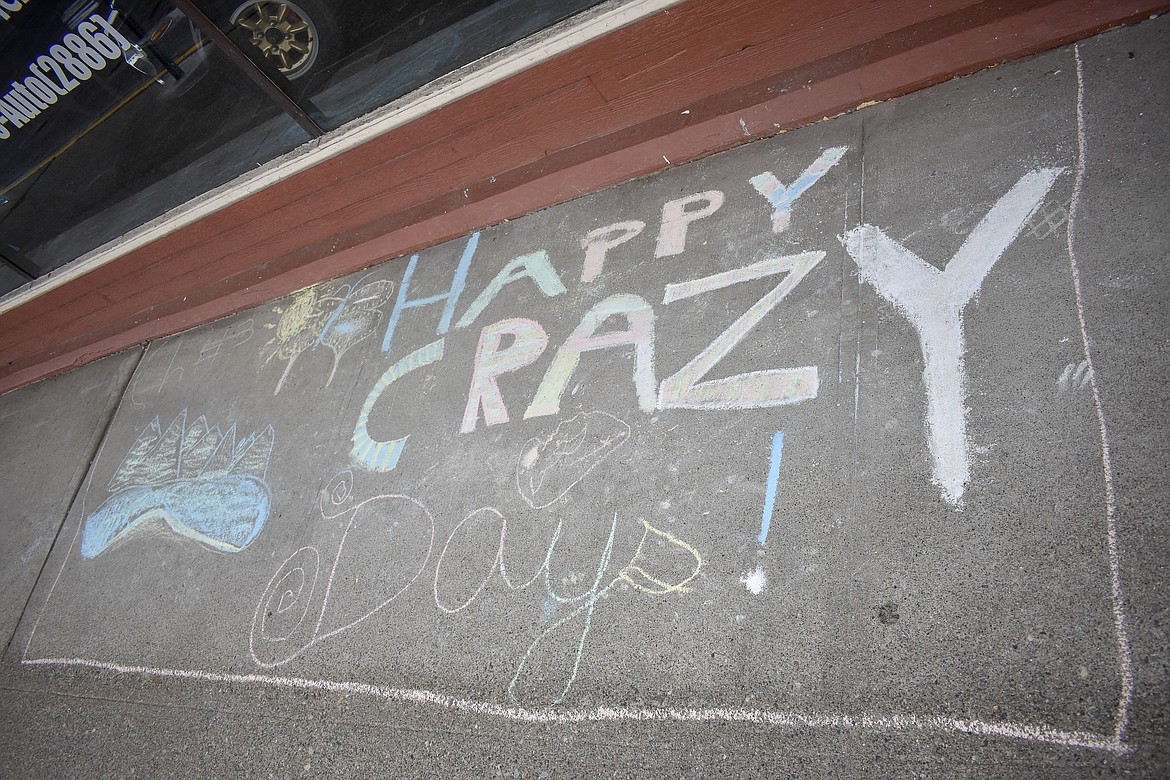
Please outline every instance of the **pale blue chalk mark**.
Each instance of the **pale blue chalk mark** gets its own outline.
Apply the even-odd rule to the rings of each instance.
[[[764,172],[748,180],[755,189],[769,201],[773,209],[773,229],[775,233],[782,233],[789,225],[791,209],[796,200],[840,160],[847,151],[849,147],[832,147],[824,151],[790,186],[786,187],[770,172]]]
[[[314,344],[313,349],[322,344],[326,336],[337,322],[353,295],[373,273],[364,276],[355,283],[348,286],[348,291],[336,307],[325,326],[323,327]],[[347,334],[356,330],[356,323],[343,323],[336,328],[337,332]]]
[[[557,602],[551,595],[545,598],[541,620],[541,624],[546,624],[555,616],[557,609]]]
[[[160,520],[176,533],[222,552],[239,552],[251,544],[262,530],[269,514],[271,500],[266,483],[252,475],[233,474],[214,478],[199,478],[176,481],[168,484],[135,486],[114,494],[86,520],[80,550],[83,558],[95,558],[116,541],[127,536],[140,526],[152,520]]]
[[[761,523],[761,528],[758,538],[759,544],[765,545],[774,509],[780,467],[782,455],[784,435],[782,431],[778,431],[773,435],[764,508]]]
[[[250,545],[263,528],[269,515],[271,499],[265,478],[275,438],[272,426],[238,440],[234,422],[225,433],[201,416],[188,425],[187,410],[182,410],[164,433],[157,416],[140,434],[109,482],[110,496],[85,520],[81,546],[82,557],[94,558],[138,528],[157,519],[177,533],[221,552],[238,552]]]
[[[478,244],[480,233],[476,232],[470,236],[456,270],[449,292],[418,299],[407,300],[410,283],[419,259],[418,253],[411,257],[399,288],[394,308],[390,318],[381,348],[381,352],[389,352],[401,312],[406,309],[417,308],[442,301],[446,302],[436,335],[445,335],[449,329],[456,305],[464,289],[470,265]]]

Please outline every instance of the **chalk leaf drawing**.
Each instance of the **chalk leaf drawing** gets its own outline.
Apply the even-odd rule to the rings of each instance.
[[[839,238],[859,268],[862,279],[871,284],[880,295],[901,310],[917,332],[924,360],[924,382],[927,400],[926,425],[933,466],[933,478],[941,490],[942,498],[953,507],[961,508],[964,491],[970,477],[964,394],[962,311],[968,302],[975,296],[988,273],[1037,210],[1063,168],[1045,168],[1026,173],[978,223],[942,272],[872,225],[862,224]]]
[[[386,280],[368,281],[368,275],[352,283],[334,283],[306,288],[294,294],[290,302],[272,311],[281,315],[278,322],[264,326],[277,332],[267,345],[273,349],[264,362],[276,359],[287,363],[273,394],[279,393],[299,355],[322,346],[330,350],[333,358],[331,371],[324,385],[331,384],[343,354],[356,344],[373,335],[381,314],[380,307],[388,301],[394,288],[394,282]]]
[[[234,422],[225,433],[209,424],[203,415],[188,426],[186,409],[163,431],[157,417],[141,432],[107,485],[111,494],[99,508],[85,519],[80,550],[84,558],[93,558],[151,521],[159,520],[177,534],[221,552],[232,553],[245,549],[260,533],[270,513],[271,497],[265,479],[274,441],[274,432],[271,426],[238,440]]]
[[[545,439],[534,438],[527,442],[518,460],[516,470],[516,482],[521,497],[528,506],[538,509],[549,506],[564,496],[591,471],[630,437],[630,426],[619,419],[600,410],[580,413],[560,422],[552,433]]]

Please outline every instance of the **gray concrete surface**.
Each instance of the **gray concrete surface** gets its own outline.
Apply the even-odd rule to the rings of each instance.
[[[0,471],[0,519],[4,532],[0,552],[0,633],[8,644],[59,532],[62,521],[74,499],[133,370],[144,351],[133,349],[74,371],[1,396],[0,400],[0,443],[3,453],[3,467]]]
[[[1167,20],[1159,19],[745,147],[529,216],[149,346],[122,390],[133,355],[107,370],[106,397],[121,400],[75,497],[53,483],[79,436],[53,430],[23,483],[57,499],[37,522],[57,536],[33,591],[14,583],[13,604],[28,598],[0,669],[1,772],[14,776],[343,776],[1162,777],[1170,770],[1167,717],[1167,235]],[[24,429],[4,427],[5,466],[20,450]],[[0,399],[5,412],[39,396],[41,385]],[[64,389],[93,383],[78,371],[55,381]]]

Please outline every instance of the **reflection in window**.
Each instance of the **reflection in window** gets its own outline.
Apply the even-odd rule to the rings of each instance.
[[[71,4],[6,0],[0,8],[0,84],[13,84],[0,98],[0,294],[71,261],[182,204],[310,140],[309,135],[174,6],[161,0],[77,0]],[[283,91],[328,130],[595,4],[597,0],[454,0],[449,2],[342,0],[255,0],[195,0],[195,5],[268,75],[270,89]]]

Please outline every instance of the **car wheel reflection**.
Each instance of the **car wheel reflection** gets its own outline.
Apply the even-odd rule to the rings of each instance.
[[[264,0],[242,4],[232,14],[230,23],[245,30],[259,53],[289,79],[295,79],[308,73],[318,58],[324,42],[328,38],[331,21],[327,11],[316,4],[301,0],[297,3]]]

